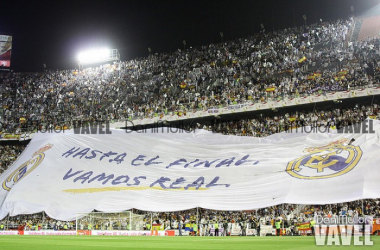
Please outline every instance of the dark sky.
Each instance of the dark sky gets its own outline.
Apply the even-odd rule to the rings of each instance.
[[[139,57],[144,57],[149,54],[147,48],[151,47],[153,52],[169,52],[183,47],[182,41],[186,40],[189,47],[221,42],[219,32],[224,32],[224,40],[228,40],[251,35],[260,31],[260,24],[264,23],[266,30],[282,29],[295,25],[303,25],[302,15],[306,14],[308,23],[313,23],[320,19],[327,20],[348,17],[351,13],[350,6],[354,6],[357,15],[379,4],[380,0],[278,0],[222,1],[194,0],[190,1],[174,0],[130,0],[86,1],[82,0],[70,1],[31,1],[3,0],[0,6],[0,34],[13,34],[12,69],[16,71],[43,71],[43,62],[51,69],[71,69],[76,67],[76,56],[79,51],[95,47],[118,48],[122,60],[127,60]]]

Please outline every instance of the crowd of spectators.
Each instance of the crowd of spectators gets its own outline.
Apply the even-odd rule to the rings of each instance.
[[[55,220],[51,218],[44,213],[35,213],[37,214],[25,215],[20,215],[12,217],[7,217],[0,221],[0,225],[4,225],[4,230],[23,230],[27,231],[50,230],[76,230],[76,221],[63,221]]]
[[[211,125],[197,124],[197,128],[201,128],[215,132],[230,135],[264,137],[277,133],[288,131],[292,129],[301,128],[306,126],[310,128],[308,131],[333,132],[336,130],[342,129],[345,127],[360,123],[368,118],[375,119],[379,119],[379,111],[377,102],[370,105],[361,105],[357,104],[355,108],[333,108],[315,111],[304,112],[299,111],[287,112],[279,111],[271,115],[263,116],[258,114],[255,118],[249,119],[243,119],[224,121],[217,120]]]
[[[25,148],[25,146],[20,144],[12,145],[4,145],[0,144],[0,176],[9,166],[13,165],[12,164],[23,151]]]
[[[305,27],[296,27],[270,33],[262,32],[247,38],[167,53],[153,54],[147,57],[79,70],[49,70],[42,73],[16,73],[12,72],[0,74],[0,91],[3,110],[0,121],[0,131],[13,133],[18,132],[32,131],[40,127],[71,126],[77,122],[96,121],[110,121],[159,116],[233,104],[283,99],[312,94],[368,86],[377,86],[379,82],[378,64],[380,40],[376,38],[369,38],[363,41],[351,41],[355,18],[331,22],[323,22]]]
[[[318,220],[317,217],[328,218],[340,217],[345,216],[351,219],[346,219],[339,223],[347,223],[347,221],[353,221],[360,216],[380,217],[379,199],[366,199],[336,204],[318,205],[306,205],[284,204],[269,207],[256,210],[244,211],[221,211],[198,208],[182,211],[158,213],[159,212],[147,212],[134,209],[132,211],[134,220],[131,228],[129,224],[130,216],[125,214],[121,213],[110,218],[105,217],[97,220],[78,219],[78,229],[83,230],[151,230],[153,225],[160,225],[161,230],[179,229],[180,226],[184,231],[188,224],[196,224],[200,234],[205,235],[210,235],[210,228],[217,223],[225,230],[227,234],[231,232],[232,224],[236,224],[247,229],[255,229],[259,231],[261,226],[275,226],[276,220],[281,219],[282,227],[290,229],[288,232],[297,233],[297,226],[303,223],[308,223],[313,220]],[[3,225],[3,230],[77,230],[77,221],[60,221],[51,218],[44,213],[29,215],[20,215],[12,217],[7,217],[0,221],[0,225]]]
[[[0,90],[2,111],[0,115],[0,132],[17,133],[34,131],[40,127],[71,126],[77,122],[128,120],[144,117],[151,117],[223,106],[240,103],[280,100],[314,94],[322,94],[332,91],[378,86],[380,77],[380,39],[371,37],[363,41],[352,41],[351,36],[356,22],[354,18],[332,22],[323,22],[305,27],[297,27],[271,33],[263,31],[247,38],[167,53],[153,54],[145,58],[78,70],[50,70],[40,73],[21,73],[9,72],[0,74]],[[216,211],[203,209],[169,213],[153,213],[153,221],[157,224],[163,224],[167,228],[174,228],[195,221],[204,226],[211,223],[238,223],[245,222],[255,229],[258,225],[273,224],[278,216],[289,226],[309,221],[317,215],[326,216],[344,215],[355,216],[363,214],[380,216],[378,199],[350,202],[341,204],[305,206],[285,204],[246,212]],[[354,108],[322,110],[318,112],[279,112],[269,116],[218,122],[211,125],[198,123],[197,127],[225,134],[261,137],[303,126],[338,128],[360,122],[369,117],[377,119],[379,114],[378,103],[369,106],[359,105]],[[10,229],[39,230],[44,229],[64,230],[76,229],[75,221],[65,222],[52,219],[43,213],[8,217],[0,222]],[[0,174],[7,169],[24,149],[23,145],[0,145]],[[152,216],[146,213],[145,224]]]

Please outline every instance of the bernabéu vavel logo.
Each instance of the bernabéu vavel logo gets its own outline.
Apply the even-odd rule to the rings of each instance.
[[[373,125],[374,120],[370,120],[368,119],[366,120],[365,120],[360,123],[339,127],[337,130],[338,133],[353,134],[361,134],[359,133],[366,134],[373,134],[375,133],[374,128],[374,123]]]
[[[73,124],[73,130],[74,134],[112,134],[112,132],[110,128],[110,123],[108,122],[79,122],[81,123],[77,123]],[[67,129],[68,131],[69,127],[65,125],[58,125],[54,126],[40,126],[38,130],[37,129],[37,133],[64,133]]]
[[[373,229],[373,225],[374,221],[373,216],[362,216],[354,218],[349,218],[349,217],[340,215],[333,218],[323,218],[318,215],[317,224],[313,226],[314,235],[315,239],[315,244],[319,246],[325,245],[329,246],[333,245],[338,246],[342,245],[343,246],[351,245],[358,246],[373,246],[373,241],[371,240],[371,236]]]
[[[149,124],[139,124],[135,125],[132,121],[126,121],[124,127],[126,133],[130,133],[134,132],[139,133],[190,133],[196,129],[196,125],[186,125],[182,122],[171,124],[164,121],[156,122]],[[36,133],[65,133],[66,130],[71,129],[73,130],[74,134],[112,134],[110,122],[79,122],[73,124],[71,128],[65,125],[60,125],[52,126],[54,125],[44,126],[40,126]]]
[[[107,123],[93,123],[89,122],[91,123],[85,124],[80,125],[82,126],[74,127],[73,132],[74,130],[74,134],[112,134],[112,132],[110,129],[110,125],[107,121]]]
[[[375,134],[374,125],[374,120],[367,119],[359,123],[351,124],[349,125],[335,124],[327,122],[326,124],[314,124],[316,123],[310,124],[300,124],[296,122],[292,122],[289,127],[286,133],[333,133],[335,132],[341,134]]]

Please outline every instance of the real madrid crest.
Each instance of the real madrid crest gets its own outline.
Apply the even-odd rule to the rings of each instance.
[[[306,148],[304,152],[308,154],[289,162],[285,170],[292,176],[301,179],[322,179],[340,176],[352,170],[357,164],[359,162],[363,152],[359,146],[349,145],[349,139],[342,139],[321,147]]]
[[[25,162],[8,176],[6,180],[2,183],[2,188],[7,191],[10,191],[13,186],[14,185],[31,172],[37,167],[38,167],[45,157],[45,153],[43,153],[53,147],[53,145],[49,143],[35,152],[32,156],[31,159]]]

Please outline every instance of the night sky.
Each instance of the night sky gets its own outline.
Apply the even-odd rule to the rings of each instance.
[[[263,23],[267,31],[282,29],[296,25],[301,26],[304,22],[302,15],[307,15],[307,23],[313,23],[320,19],[329,20],[348,17],[351,13],[350,7],[354,6],[356,15],[359,15],[379,4],[380,0],[295,0],[207,1],[157,0],[91,1],[71,0],[59,1],[31,1],[3,0],[0,6],[0,34],[8,34],[13,36],[12,66],[13,71],[43,71],[43,63],[47,64],[47,69],[72,69],[76,67],[76,56],[79,51],[96,47],[118,48],[122,61],[150,55],[147,48],[151,47],[153,53],[168,52],[183,48],[182,40],[186,40],[188,46],[197,46],[221,42],[220,32],[224,32],[224,41],[248,36],[260,31],[260,24]]]

